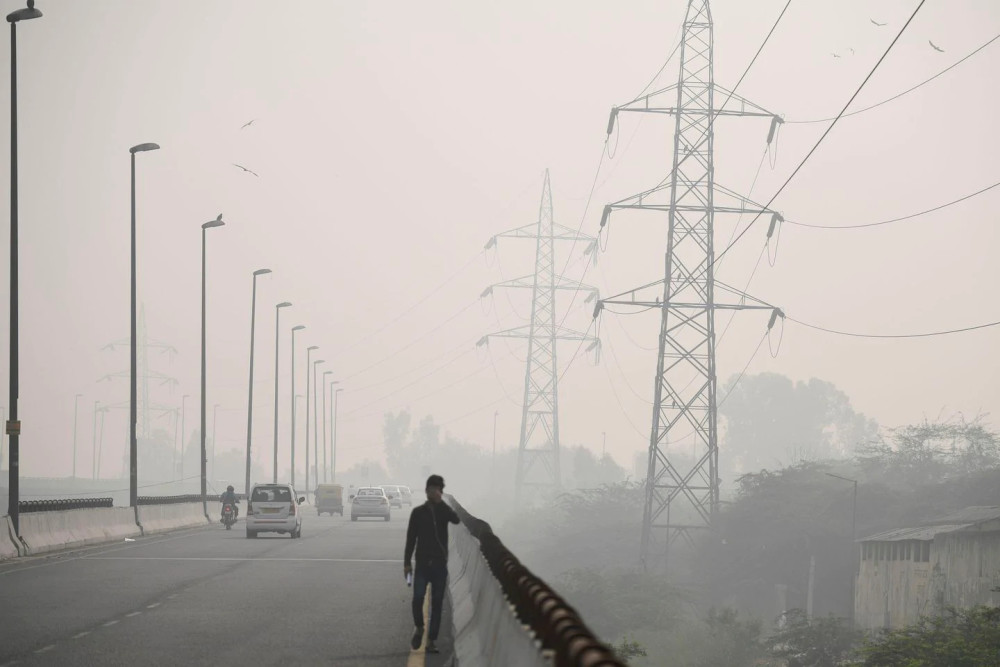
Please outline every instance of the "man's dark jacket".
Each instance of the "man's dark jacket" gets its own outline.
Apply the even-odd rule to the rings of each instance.
[[[409,564],[416,548],[415,566],[419,568],[434,566],[446,566],[448,553],[448,523],[458,524],[460,519],[453,509],[444,502],[434,503],[428,501],[412,510],[408,525],[404,557],[404,563]]]

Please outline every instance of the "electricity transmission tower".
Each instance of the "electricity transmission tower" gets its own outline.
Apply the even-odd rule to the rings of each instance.
[[[605,206],[600,226],[606,225],[613,210],[634,209],[668,212],[668,233],[663,279],[598,302],[595,318],[605,304],[628,305],[659,310],[661,315],[642,530],[641,557],[645,567],[655,533],[664,529],[663,558],[679,537],[690,543],[694,531],[710,527],[718,509],[719,497],[715,312],[722,309],[737,310],[752,309],[773,310],[771,325],[779,311],[715,279],[714,217],[716,213],[772,214],[772,227],[780,216],[714,182],[714,121],[720,116],[771,118],[770,142],[780,118],[713,82],[713,24],[708,0],[689,0],[683,31],[678,82],[613,109],[607,130],[610,135],[619,112],[641,112],[674,115],[673,169],[656,187]],[[667,445],[683,441],[692,446],[692,458],[671,454]],[[720,94],[726,98],[718,108],[715,100]]]
[[[485,248],[491,249],[499,238],[535,239],[536,243],[535,274],[498,283],[485,289],[480,297],[489,296],[496,287],[532,289],[531,321],[528,325],[493,333],[483,337],[476,345],[486,345],[491,336],[527,339],[528,343],[521,425],[515,481],[515,495],[519,500],[525,486],[558,489],[561,483],[558,401],[557,341],[578,341],[580,345],[589,342],[588,351],[599,347],[599,339],[563,326],[557,320],[556,294],[559,290],[588,292],[586,303],[598,297],[597,289],[555,274],[555,241],[586,242],[585,254],[595,254],[596,239],[559,224],[554,219],[549,174],[546,169],[537,222],[498,234],[490,239]]]
[[[150,369],[148,349],[158,349],[171,356],[177,353],[176,348],[166,343],[149,340],[145,319],[144,304],[140,308],[137,337],[138,344],[137,359],[138,363],[137,378],[140,383],[137,410],[138,419],[137,432],[139,437],[146,439],[152,436],[152,424],[151,413],[155,412],[159,417],[172,413],[173,408],[151,403],[149,393],[150,380],[156,380],[162,385],[175,386],[178,381],[174,378]],[[128,338],[110,343],[101,349],[112,351],[119,347],[127,347],[131,344]],[[100,380],[107,381],[116,378],[129,378],[131,373],[127,370],[103,376]],[[110,406],[114,408],[128,408],[128,401]]]

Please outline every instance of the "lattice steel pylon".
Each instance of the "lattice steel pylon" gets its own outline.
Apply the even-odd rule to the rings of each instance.
[[[714,122],[718,116],[752,116],[771,118],[770,141],[781,120],[774,114],[715,84],[713,70],[713,28],[709,0],[689,0],[683,29],[678,83],[648,94],[612,110],[607,132],[611,134],[619,112],[632,111],[674,115],[673,171],[656,187],[606,206],[600,223],[603,228],[614,209],[637,209],[669,212],[664,278],[597,303],[595,318],[605,304],[630,305],[659,310],[661,315],[642,530],[641,559],[646,567],[655,531],[665,528],[664,559],[678,537],[690,542],[694,531],[711,527],[719,502],[715,310],[776,309],[716,280],[715,276],[714,217],[716,213],[776,214],[714,182]],[[694,454],[691,459],[670,454],[667,444],[692,437]],[[660,106],[655,100],[666,93],[675,96],[676,106]],[[736,298],[733,304],[717,302],[717,291]],[[657,298],[642,298],[643,292],[663,286]],[[720,108],[715,107],[717,93],[726,97]]]
[[[561,486],[559,428],[557,342],[566,341],[590,342],[588,350],[599,350],[599,339],[565,327],[557,319],[556,292],[567,290],[588,292],[587,302],[597,299],[598,289],[555,275],[555,241],[586,242],[585,254],[596,254],[595,238],[556,223],[554,218],[549,173],[546,169],[537,222],[498,234],[489,240],[485,249],[493,248],[499,238],[530,238],[536,241],[535,270],[533,274],[492,285],[482,292],[481,298],[489,297],[495,287],[528,288],[532,290],[531,320],[529,325],[489,334],[480,339],[477,345],[486,345],[490,336],[528,339],[522,414],[515,481],[515,498],[520,501],[525,487],[545,487],[557,489]]]

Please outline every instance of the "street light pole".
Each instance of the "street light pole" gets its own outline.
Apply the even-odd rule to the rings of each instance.
[[[179,474],[179,482],[183,483],[184,477],[185,438],[186,401],[189,395],[182,395],[181,423],[180,446],[179,458],[180,458]],[[174,474],[178,474],[178,469],[175,461]]]
[[[290,457],[291,461],[291,476],[290,483],[294,489],[295,481],[295,438],[296,416],[295,401],[296,397],[295,388],[295,332],[307,328],[302,325],[297,325],[291,329],[291,360],[290,364],[291,374],[291,393],[292,397],[291,416],[291,437],[290,441],[291,447]]]
[[[92,432],[92,479],[96,480],[96,470],[97,448],[97,418],[99,410],[99,400],[95,400],[94,405],[93,427]]]
[[[338,397],[339,393],[343,391],[343,388],[337,388],[334,392],[334,385],[339,384],[339,381],[333,381],[330,386],[333,399],[332,404],[331,427],[332,433],[331,458],[332,462],[331,479],[331,483],[336,483],[336,454],[337,432],[337,411]]]
[[[851,547],[852,559],[856,560],[852,568],[852,593],[854,590],[854,581],[853,572],[857,565],[857,558],[855,558],[856,546],[856,518],[857,498],[858,480],[849,478],[832,473],[827,472],[823,473],[828,476],[850,482],[853,486],[852,499],[852,536]],[[850,620],[853,628],[854,625],[854,600],[852,595]]]
[[[252,412],[253,405],[254,371],[254,345],[255,323],[256,281],[258,276],[271,273],[270,269],[265,268],[254,271],[252,275],[253,288],[252,293],[251,321],[250,334],[249,378],[248,397],[248,420],[246,450],[245,477],[245,493],[248,498],[250,493],[251,471]]]
[[[323,459],[323,478],[324,484],[327,483],[328,462],[327,457],[327,441],[326,402],[326,376],[332,374],[332,371],[324,371],[322,378],[323,396],[323,450],[324,454]]]
[[[298,400],[304,397],[302,394],[295,394],[293,402],[293,408],[292,413],[293,417],[293,421],[297,419],[298,407]],[[293,457],[292,464],[293,470],[294,474],[294,468],[295,462]]]
[[[217,423],[217,411],[220,406],[218,403],[213,406],[213,424],[212,447],[212,454],[211,477],[215,480],[215,463],[216,445]]]
[[[309,451],[310,429],[310,402],[311,386],[310,381],[311,357],[312,351],[319,348],[315,345],[307,348],[306,385],[306,394],[305,396],[306,408],[305,456],[305,490],[307,497],[309,490]]]
[[[79,399],[83,394],[76,394],[74,401],[74,418],[73,441],[73,458],[72,477],[75,481],[77,474],[77,442],[78,420],[78,405]],[[2,459],[2,452],[0,452],[0,459]]]
[[[318,449],[319,445],[318,422],[318,409],[316,404],[318,399],[318,391],[316,388],[316,383],[318,379],[318,373],[317,366],[324,363],[324,360],[317,360],[313,362],[313,388],[314,392],[313,399],[313,415],[314,445],[313,449],[314,461],[314,466],[317,486],[319,483]]]
[[[278,394],[279,388],[279,367],[280,355],[279,351],[280,333],[280,310],[286,307],[290,307],[292,304],[286,301],[276,305],[276,338],[275,342],[276,350],[275,357],[274,400],[274,433],[273,456],[273,474],[272,483],[277,483],[278,463],[278,430],[279,398]]]
[[[155,143],[144,143],[130,147],[131,187],[131,291],[130,314],[130,420],[129,424],[130,442],[129,448],[130,466],[130,506],[137,506],[138,489],[137,470],[137,362],[137,289],[136,266],[136,194],[135,159],[136,153],[157,150],[161,147]]]
[[[492,449],[491,476],[491,491],[495,491],[495,469],[496,447],[496,442],[497,420],[500,411],[495,411],[494,416],[493,430]]]
[[[201,385],[200,408],[200,475],[201,481],[200,488],[205,516],[208,518],[207,505],[207,453],[206,442],[207,420],[207,360],[206,331],[206,234],[208,229],[224,226],[221,212],[216,219],[202,224],[202,236],[201,333]]]
[[[16,22],[42,17],[42,12],[34,8],[34,0],[28,0],[26,9],[17,10],[7,15],[7,20],[11,26],[11,101],[10,186],[10,273],[9,362],[9,417],[5,429],[9,439],[8,457],[9,487],[8,512],[15,534],[19,534],[19,446],[20,424],[17,413],[19,384],[18,347],[18,209],[17,129]]]

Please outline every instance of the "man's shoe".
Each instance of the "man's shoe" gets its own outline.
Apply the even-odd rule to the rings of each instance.
[[[411,639],[411,648],[415,650],[419,649],[421,645],[424,630],[423,627],[417,626]],[[430,647],[431,643],[429,643],[428,648]]]
[[[436,645],[435,641],[429,639],[425,650],[427,654],[428,653],[435,654],[439,653],[439,649]]]

